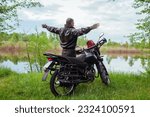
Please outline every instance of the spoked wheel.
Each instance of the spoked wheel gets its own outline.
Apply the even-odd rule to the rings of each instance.
[[[73,92],[75,88],[75,84],[63,83],[59,80],[58,74],[58,70],[56,70],[52,76],[50,80],[50,89],[52,93],[56,96],[60,96],[71,95]]]
[[[109,85],[110,83],[110,79],[107,71],[103,63],[101,62],[99,62],[99,71],[100,69],[99,73],[100,71],[100,76],[102,80],[102,81],[105,85]]]

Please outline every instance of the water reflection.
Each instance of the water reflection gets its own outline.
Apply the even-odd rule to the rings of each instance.
[[[127,72],[129,72],[140,73],[145,71],[145,67],[147,67],[150,63],[150,57],[148,56],[133,56],[135,57],[127,56],[120,56],[108,55],[104,55],[104,64],[105,64],[107,69],[109,70],[107,71]],[[41,69],[41,68],[44,64],[46,60],[44,59],[42,66],[40,66],[37,62],[33,62],[30,64],[28,64],[30,63],[24,60],[26,59],[21,60],[11,59],[7,59],[5,58],[0,60],[0,67],[6,67],[12,69],[12,70],[17,72],[20,73],[27,73],[31,71],[30,65],[32,65],[31,66],[33,71],[35,71],[39,72]]]
[[[117,57],[107,56],[105,54],[104,59],[104,63],[106,66],[108,70],[108,71],[112,71],[125,72],[131,72],[138,73],[143,72],[146,70],[144,69],[148,63],[149,61],[150,63],[150,59],[146,58],[142,58],[136,57],[135,58],[130,56],[123,56],[125,57],[121,56],[115,56]]]
[[[30,66],[29,62],[21,61],[23,62],[15,62],[8,60],[6,60],[0,63],[0,67],[3,67],[10,68],[10,69],[19,73],[27,73],[31,71],[30,67],[28,66]],[[38,63],[33,63],[32,66],[33,71],[37,71],[35,72],[39,71],[40,66],[39,65]]]

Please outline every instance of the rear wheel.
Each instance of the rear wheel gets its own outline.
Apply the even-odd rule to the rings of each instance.
[[[60,72],[57,70],[56,70],[52,76],[50,80],[50,89],[52,93],[56,96],[60,96],[71,95],[73,92],[75,88],[75,84],[63,83],[60,81],[58,73]]]

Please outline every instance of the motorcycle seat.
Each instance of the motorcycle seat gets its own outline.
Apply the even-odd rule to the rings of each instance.
[[[85,58],[83,56],[73,57],[66,57],[59,55],[52,54],[48,52],[44,53],[44,55],[55,59],[56,58],[60,59],[60,61],[64,61],[70,64],[75,64],[80,67],[84,67],[88,64],[85,63],[83,58]]]

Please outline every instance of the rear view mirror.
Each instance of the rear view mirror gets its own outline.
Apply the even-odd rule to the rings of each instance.
[[[103,33],[101,33],[99,37],[99,39],[105,34]]]

